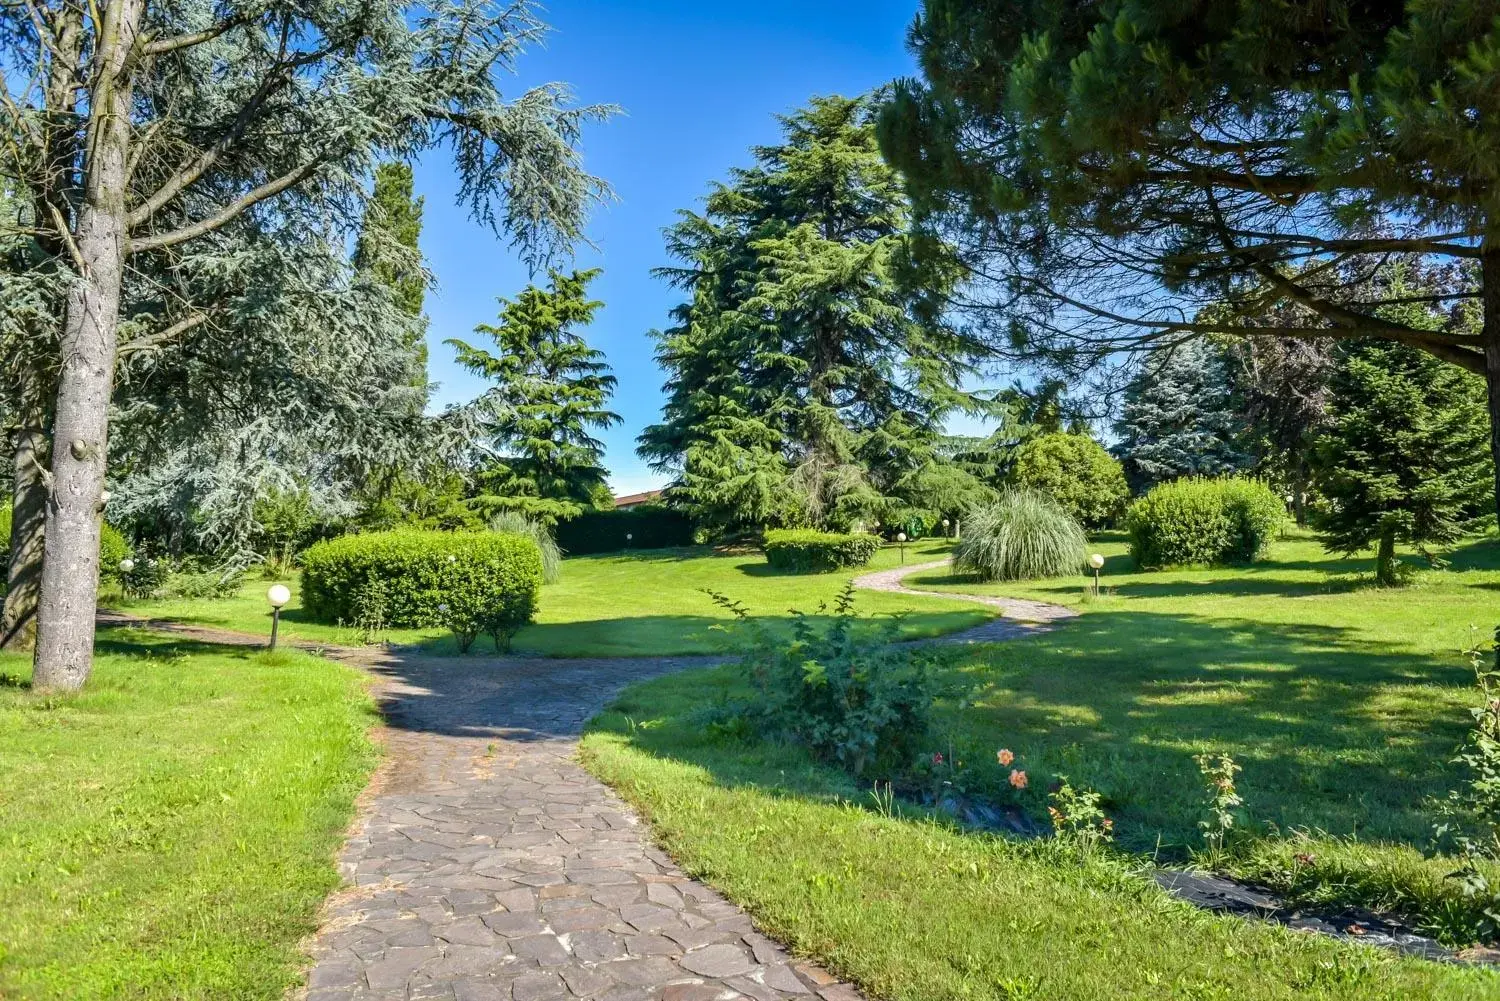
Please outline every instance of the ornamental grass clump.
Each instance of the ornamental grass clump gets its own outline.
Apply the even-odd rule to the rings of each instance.
[[[544,584],[554,584],[560,580],[563,554],[550,529],[544,525],[516,511],[501,511],[489,519],[488,526],[490,531],[518,535],[529,539],[537,545],[542,560]]]
[[[1087,553],[1087,538],[1081,525],[1053,498],[1036,490],[1017,488],[1005,491],[994,504],[977,510],[964,520],[964,536],[954,550],[953,565],[956,570],[974,574],[983,580],[1005,581],[1045,578],[1077,573],[1082,566]]]

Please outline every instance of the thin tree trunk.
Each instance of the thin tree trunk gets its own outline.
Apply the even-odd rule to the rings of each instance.
[[[54,420],[51,496],[48,503],[41,592],[38,610],[33,686],[39,689],[77,690],[85,684],[91,672],[99,573],[99,547],[102,499],[106,470],[108,414],[117,348],[116,339],[124,266],[128,248],[126,196],[132,102],[128,60],[139,30],[144,0],[113,0],[105,6],[94,59],[96,69],[89,102],[90,121],[85,148],[83,203],[74,236],[81,274],[68,293],[60,346],[62,364]]]
[[[1481,256],[1481,275],[1483,314],[1482,331],[1491,437],[1491,450],[1494,463],[1494,497],[1497,511],[1500,511],[1500,246],[1496,246],[1490,239],[1486,239]]]
[[[1376,565],[1376,576],[1377,584],[1381,586],[1393,586],[1397,583],[1395,565],[1395,529],[1393,525],[1388,525],[1383,528],[1379,538]]]
[[[13,650],[28,648],[34,643],[37,605],[41,582],[47,491],[43,474],[46,452],[45,412],[36,375],[29,371],[24,377],[28,382],[19,395],[21,403],[17,425],[12,431],[13,486],[12,491],[12,515],[7,572],[7,587],[0,619],[0,649]]]

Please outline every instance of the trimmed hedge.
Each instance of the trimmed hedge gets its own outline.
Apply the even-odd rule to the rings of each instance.
[[[1183,479],[1159,485],[1129,508],[1126,518],[1132,555],[1138,567],[1207,566],[1250,562],[1261,557],[1284,525],[1286,514],[1284,501],[1262,481],[1234,477],[1214,479]]]
[[[822,573],[848,567],[859,567],[868,564],[881,547],[881,538],[870,534],[837,534],[805,529],[769,530],[765,534],[764,549],[768,563],[775,568],[795,573]]]
[[[303,552],[303,600],[309,614],[322,621],[409,628],[439,626],[453,630],[465,652],[480,632],[493,636],[497,650],[507,649],[514,634],[534,617],[543,578],[542,557],[534,541],[511,533],[398,530],[386,532],[348,535],[316,544]]]
[[[130,551],[128,544],[121,533],[108,523],[103,523],[101,527],[100,560],[101,578],[113,579],[118,576],[120,562],[128,556]],[[5,568],[9,562],[9,547],[12,524],[12,507],[8,504],[0,506],[0,594],[4,591]]]
[[[614,552],[626,549],[652,549],[688,546],[694,544],[694,524],[680,512],[658,505],[643,505],[635,508],[603,511],[590,511],[558,524],[555,533],[557,543],[566,555],[572,556]]]

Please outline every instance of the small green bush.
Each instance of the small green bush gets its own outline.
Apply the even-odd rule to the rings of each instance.
[[[1285,524],[1286,510],[1283,500],[1263,482],[1239,477],[1182,479],[1159,485],[1129,508],[1126,518],[1132,556],[1139,567],[1208,566],[1250,562],[1262,556]]]
[[[1052,497],[1079,522],[1090,529],[1109,526],[1124,511],[1129,492],[1123,466],[1102,445],[1086,434],[1057,432],[1043,435],[1025,442],[1017,451],[1009,479],[1014,485],[1038,490]]]
[[[774,568],[794,573],[822,573],[848,567],[859,567],[868,564],[881,547],[881,538],[868,534],[844,534],[828,533],[807,529],[767,530],[765,537],[764,549],[768,563]]]
[[[1080,573],[1087,553],[1087,537],[1076,519],[1049,495],[1031,489],[1013,488],[1004,491],[995,503],[974,512],[963,521],[963,537],[954,549],[953,564],[956,570],[975,574],[982,580],[1028,580]]]
[[[100,560],[101,577],[105,579],[116,579],[119,574],[119,563],[129,555],[130,549],[122,534],[107,522],[101,526]],[[5,570],[9,563],[9,546],[12,527],[12,509],[8,503],[0,507],[0,593],[3,593]]]
[[[752,693],[749,698],[730,698],[701,710],[698,720],[705,730],[755,739],[772,739],[808,747],[814,755],[840,767],[857,778],[891,778],[906,772],[928,735],[933,704],[940,693],[933,670],[952,654],[935,645],[916,649],[896,644],[896,625],[890,622],[881,642],[855,634],[853,582],[847,583],[828,618],[796,616],[790,637],[765,627],[763,620],[750,617],[741,603],[710,591],[714,602],[734,615],[740,628],[748,631],[748,642],[739,666]]]
[[[644,505],[629,509],[590,511],[557,524],[556,541],[563,552],[571,556],[614,552],[627,549],[657,549],[692,545],[694,541],[694,525],[684,514],[660,505]]]
[[[543,576],[542,556],[533,540],[509,533],[398,530],[345,536],[315,544],[303,554],[303,599],[309,614],[322,621],[352,623],[378,621],[393,627],[447,627],[457,635],[460,649],[466,651],[480,632],[493,636],[497,650],[507,649],[514,634],[534,617]]]

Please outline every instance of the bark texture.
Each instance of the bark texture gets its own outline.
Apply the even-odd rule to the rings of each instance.
[[[21,392],[17,424],[11,431],[13,470],[11,531],[8,543],[7,587],[0,619],[0,649],[15,650],[30,648],[35,640],[36,612],[41,582],[47,493],[44,476],[47,444],[42,389],[32,381]]]
[[[102,497],[106,471],[108,412],[113,383],[121,290],[128,245],[126,198],[130,149],[131,55],[139,32],[144,0],[113,0],[103,10],[90,93],[91,116],[84,157],[84,197],[75,232],[80,277],[68,294],[60,345],[61,360],[51,460],[52,488],[47,507],[41,590],[32,686],[42,690],[75,690],[84,686],[91,672],[98,584]]]

